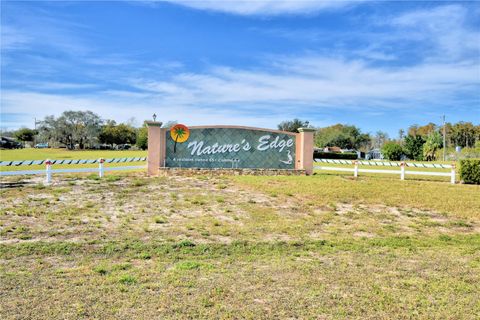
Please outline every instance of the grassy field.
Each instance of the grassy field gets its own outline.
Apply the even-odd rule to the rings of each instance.
[[[60,149],[49,148],[43,149],[25,148],[27,149],[4,150],[0,150],[0,161],[27,160],[63,159],[97,159],[101,157],[105,158],[130,157],[144,157],[147,155],[147,151],[115,150],[68,150],[64,148]]]
[[[120,151],[114,150],[82,150],[52,149],[54,148],[43,149],[25,148],[27,149],[5,150],[0,150],[0,161],[31,160],[44,160],[49,159],[53,160],[68,159],[83,159],[116,158],[139,157],[147,157],[147,151],[138,151],[124,150]],[[40,170],[45,169],[45,165],[33,165],[31,166],[4,166],[0,167],[0,171]],[[83,165],[76,164],[74,165],[53,165],[54,169],[75,168],[83,168],[95,166],[91,164]],[[117,164],[107,164],[104,166],[114,166],[137,165],[143,164],[146,162],[131,162],[127,164],[123,163]]]
[[[355,319],[479,319],[480,312],[480,186],[452,185],[443,182],[399,181],[395,179],[367,177],[356,180],[337,175],[317,175],[309,177],[146,177],[138,172],[120,176],[109,175],[103,180],[81,176],[65,176],[50,188],[9,177],[1,182],[17,182],[16,187],[1,189],[0,236],[0,319],[111,319],[265,318]]]

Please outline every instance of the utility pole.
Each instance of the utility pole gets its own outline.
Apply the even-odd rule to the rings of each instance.
[[[445,115],[443,115],[443,161],[447,160],[446,159],[446,128],[445,119]]]
[[[37,125],[36,116],[34,119],[34,130],[33,143],[33,147],[35,147],[36,143],[36,131]]]

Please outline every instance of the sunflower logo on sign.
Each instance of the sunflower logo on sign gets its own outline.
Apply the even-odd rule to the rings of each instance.
[[[177,143],[182,143],[188,140],[190,132],[187,126],[186,126],[182,124],[177,124],[170,129],[170,133],[171,137],[174,141],[174,153],[176,153],[176,147]]]

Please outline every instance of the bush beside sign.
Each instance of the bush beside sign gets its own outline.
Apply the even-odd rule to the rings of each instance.
[[[460,161],[460,177],[463,182],[467,184],[476,184],[480,185],[480,160],[476,159],[466,159]]]

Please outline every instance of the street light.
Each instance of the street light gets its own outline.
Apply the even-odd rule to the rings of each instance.
[[[153,117],[153,121],[155,122],[157,117],[158,116],[154,113],[152,117]]]

